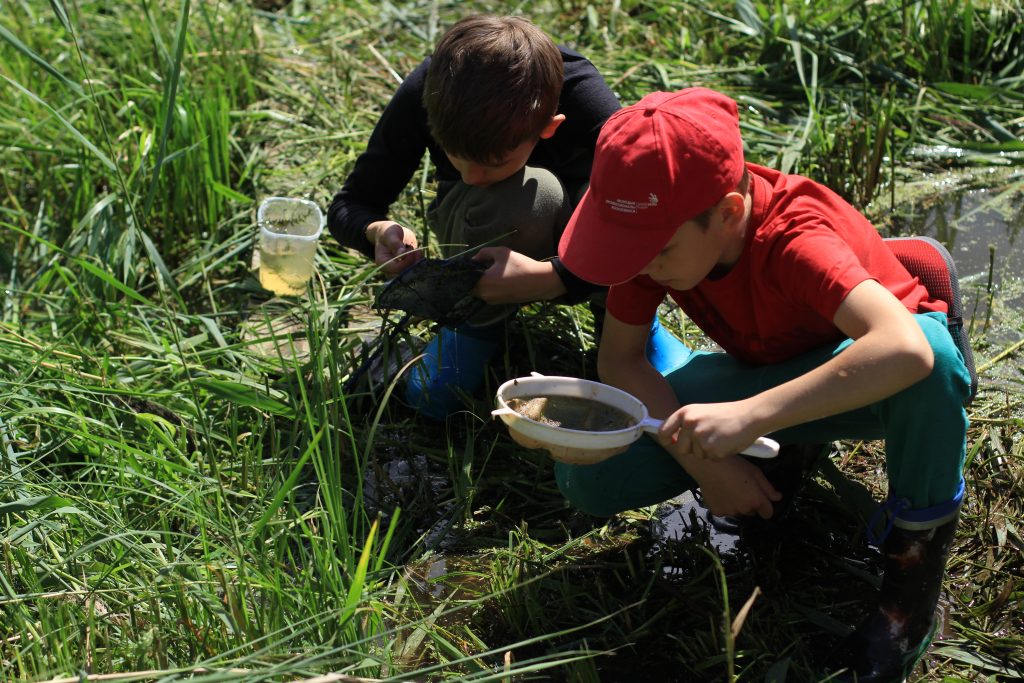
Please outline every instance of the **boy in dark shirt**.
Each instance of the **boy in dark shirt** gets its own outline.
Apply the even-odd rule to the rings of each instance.
[[[598,140],[590,186],[561,238],[559,253],[567,267],[584,279],[610,287],[597,363],[602,380],[638,396],[655,417],[666,418],[657,438],[638,441],[629,451],[592,466],[556,465],[558,486],[575,505],[599,515],[654,504],[698,486],[709,509],[717,515],[772,515],[782,496],[758,467],[737,454],[765,433],[784,443],[812,443],[844,438],[885,438],[889,484],[888,523],[881,539],[884,571],[878,606],[847,641],[832,670],[845,669],[830,681],[902,682],[928,646],[935,626],[934,612],[962,498],[970,375],[947,327],[946,304],[933,298],[888,249],[872,224],[829,189],[808,179],[745,163],[735,101],[703,87],[673,93],[655,93],[609,117]],[[667,294],[726,352],[693,354],[681,367],[663,376],[648,365],[642,355],[644,326]]]
[[[423,258],[414,231],[387,218],[387,213],[428,153],[435,168],[437,196],[428,209],[428,223],[446,256],[477,249],[475,258],[489,265],[473,293],[490,305],[458,329],[444,328],[430,341],[406,385],[406,399],[423,414],[440,420],[460,405],[459,391],[472,392],[481,384],[487,363],[500,347],[505,321],[522,303],[559,298],[573,304],[600,290],[568,273],[556,257],[556,244],[577,199],[586,187],[598,132],[609,115],[620,107],[618,101],[592,64],[574,51],[556,46],[546,34],[523,18],[474,15],[458,22],[442,37],[434,53],[406,78],[379,119],[367,146],[328,211],[328,227],[341,244],[355,248],[376,261],[388,275],[396,275]],[[656,324],[651,327],[649,354],[656,366],[667,370],[678,365],[689,353],[680,342]]]

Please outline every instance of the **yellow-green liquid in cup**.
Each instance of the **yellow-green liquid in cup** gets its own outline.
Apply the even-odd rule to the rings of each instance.
[[[259,257],[259,272],[260,284],[265,288],[279,295],[303,295],[306,291],[307,283],[314,271],[318,236],[322,228],[322,215],[317,207],[309,201],[288,198],[272,197],[262,203],[257,213],[260,230]]]
[[[300,248],[282,253],[271,253],[261,250],[260,257],[259,277],[261,286],[279,295],[300,295],[306,293],[306,284],[313,271],[313,260],[317,243],[300,244]]]

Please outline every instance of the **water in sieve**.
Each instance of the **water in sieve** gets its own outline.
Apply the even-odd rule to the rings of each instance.
[[[529,419],[551,426],[583,431],[607,432],[630,428],[637,424],[637,420],[627,413],[613,406],[592,399],[568,396],[528,396],[506,400],[508,407]]]

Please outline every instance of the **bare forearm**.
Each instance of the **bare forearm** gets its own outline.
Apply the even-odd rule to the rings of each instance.
[[[866,406],[895,394],[922,379],[931,371],[933,360],[929,347],[923,347],[912,338],[903,343],[879,332],[865,335],[826,363],[802,376],[742,401],[738,409],[747,413],[759,433],[767,433]]]
[[[621,363],[613,366],[602,365],[599,361],[599,374],[602,381],[633,395],[644,403],[652,417],[662,419],[678,408],[679,403],[667,380],[650,365],[645,358],[641,357],[630,364]]]
[[[700,458],[668,435],[659,433],[650,435],[699,485],[717,514],[751,514],[755,512],[767,517],[772,513],[770,501],[778,499],[778,493],[757,468],[735,456],[727,461]],[[679,402],[667,380],[643,359],[633,357],[632,362],[606,368],[602,380],[632,394],[644,402],[653,418],[665,418],[679,408]]]
[[[478,251],[475,259],[490,264],[477,285],[475,292],[477,296],[490,304],[515,304],[554,299],[565,293],[566,289],[553,264],[549,261],[539,261],[504,247],[486,247]]]

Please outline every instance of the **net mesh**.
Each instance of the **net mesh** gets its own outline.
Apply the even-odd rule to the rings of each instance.
[[[484,301],[472,295],[472,290],[488,265],[474,261],[468,256],[460,256],[449,259],[423,259],[391,281],[377,296],[374,303],[375,308],[382,310],[400,310],[417,317],[433,320],[445,326],[454,326],[464,322],[486,305]]]

